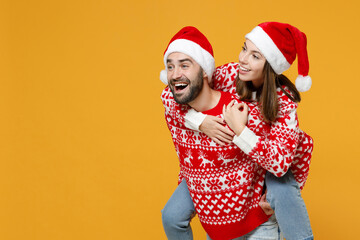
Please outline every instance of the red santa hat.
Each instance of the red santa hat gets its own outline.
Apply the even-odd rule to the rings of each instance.
[[[252,31],[246,35],[246,38],[253,42],[263,55],[277,74],[281,74],[291,66],[297,55],[298,61],[298,76],[295,82],[296,87],[300,92],[304,92],[310,89],[312,83],[311,79],[308,75],[309,69],[309,64],[306,45],[307,45],[307,39],[305,34],[293,26],[284,23],[272,22],[266,22],[258,25]]]
[[[215,67],[215,63],[213,51],[212,47],[210,43],[206,37],[196,28],[191,26],[188,26],[183,28],[177,33],[174,36],[170,41],[164,53],[164,59],[165,69],[167,69],[167,59],[168,55],[174,52],[180,52],[185,54],[189,56],[195,60],[202,68],[208,76],[208,80],[210,83]],[[160,74],[160,78],[163,83],[168,84],[167,75],[166,70],[162,70]]]

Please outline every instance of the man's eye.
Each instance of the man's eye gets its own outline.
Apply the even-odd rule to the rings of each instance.
[[[242,51],[246,51],[246,48],[244,47],[242,47]]]
[[[189,66],[187,65],[182,65],[182,68],[187,68]]]
[[[169,66],[168,64],[167,68],[168,70],[172,70],[173,68],[173,66]]]

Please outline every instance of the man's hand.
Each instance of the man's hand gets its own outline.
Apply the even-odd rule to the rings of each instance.
[[[205,134],[210,138],[216,143],[221,146],[224,146],[226,142],[227,143],[231,143],[233,139],[234,135],[234,133],[229,129],[225,126],[225,124],[224,120],[218,117],[207,115],[202,123],[199,127],[199,130]]]
[[[263,194],[260,200],[259,204],[263,211],[264,211],[266,215],[270,215],[274,214],[274,210],[273,210],[268,202],[267,202],[266,198],[266,194],[267,193]]]

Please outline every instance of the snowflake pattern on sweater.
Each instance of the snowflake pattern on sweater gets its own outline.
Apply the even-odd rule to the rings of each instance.
[[[230,239],[243,235],[259,225],[263,219],[259,222],[255,215],[263,217],[263,211],[259,211],[258,203],[263,190],[264,181],[266,170],[278,176],[283,176],[290,168],[301,189],[302,189],[307,179],[313,145],[312,138],[299,129],[298,121],[296,113],[297,104],[292,101],[279,88],[277,92],[280,110],[276,122],[271,124],[263,121],[257,102],[248,102],[249,110],[247,127],[239,137],[234,138],[235,145],[229,145],[224,148],[220,148],[203,133],[191,131],[184,126],[186,122],[184,117],[190,110],[189,106],[176,104],[169,89],[165,88],[161,96],[165,109],[165,114],[180,161],[180,167],[179,182],[184,177],[187,181],[190,192],[201,222],[204,228],[213,239]],[[225,91],[231,93],[237,97],[235,83],[238,70],[238,63],[229,63],[217,68],[214,74],[214,89]],[[215,232],[225,232],[230,235],[221,236]],[[240,154],[232,151],[238,147],[241,149]],[[243,232],[238,232],[240,227]]]
[[[308,176],[313,147],[313,139],[298,127],[298,121],[296,113],[297,104],[293,102],[283,93],[281,89],[278,89],[278,97],[280,109],[279,115],[276,123],[271,126],[262,122],[260,111],[256,103],[252,103],[248,104],[250,109],[247,128],[252,130],[253,134],[248,132],[247,137],[252,137],[260,143],[256,147],[254,142],[249,144],[248,140],[246,139],[236,141],[245,152],[251,156],[254,160],[267,170],[279,177],[285,174],[289,168],[290,168],[301,189],[303,189]],[[213,78],[214,89],[229,92],[236,95],[236,90],[235,81],[238,74],[239,67],[239,63],[229,63],[216,68]],[[162,95],[162,99],[167,113],[175,119],[185,125],[185,115],[190,108],[186,105],[182,106],[176,104],[172,97],[170,90],[165,89]],[[253,135],[260,136],[258,139]],[[268,131],[267,135],[264,131]]]
[[[251,231],[268,219],[268,216],[263,212],[258,203],[263,192],[265,174],[265,170],[242,151],[233,143],[229,144],[224,147],[220,147],[203,133],[190,130],[185,127],[183,123],[176,121],[165,111],[166,120],[173,139],[174,145],[180,161],[180,167],[181,171],[180,178],[185,178],[197,213],[200,221],[206,231],[213,240],[223,240],[232,239],[243,235]],[[233,99],[237,99],[237,97],[229,93],[223,93],[218,105],[220,110],[224,104],[228,104]],[[167,101],[169,95],[163,95],[163,100]],[[221,110],[213,115],[221,117]]]
[[[296,113],[297,104],[293,102],[280,89],[277,89],[280,111],[278,118],[270,134],[274,138],[274,133],[277,131],[286,131],[283,133],[279,133],[275,140],[263,141],[259,141],[267,144],[262,147],[270,146],[274,150],[273,154],[267,155],[268,156],[278,155],[278,158],[271,160],[269,164],[274,164],[274,161],[279,164],[275,164],[273,168],[265,163],[260,164],[266,169],[279,177],[285,174],[289,168],[292,172],[300,188],[303,189],[309,173],[309,169],[313,148],[313,139],[298,127],[298,121]],[[221,66],[216,69],[213,77],[214,89],[228,92],[236,94],[236,90],[235,81],[239,71],[239,63],[232,62]],[[289,148],[288,143],[284,142],[284,135],[289,136],[293,130],[296,146],[295,152],[291,151],[292,147]],[[256,107],[250,117],[261,118],[260,109]],[[254,129],[253,122],[249,116],[248,127]],[[257,134],[262,131],[261,125],[259,128],[254,131],[255,134],[261,136],[261,134]],[[253,157],[260,161],[262,157],[253,153]],[[276,143],[283,143],[278,145],[277,152],[276,149]],[[257,151],[261,148],[255,148],[253,152]],[[279,159],[283,155],[285,161]],[[186,110],[179,114],[186,114]]]

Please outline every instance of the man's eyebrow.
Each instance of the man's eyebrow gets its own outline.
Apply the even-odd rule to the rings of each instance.
[[[191,59],[187,58],[183,59],[180,59],[179,62],[182,62],[180,63],[188,61],[192,63],[193,61]]]
[[[188,61],[192,63],[194,62],[189,58],[184,58],[186,59],[181,59],[177,61],[181,63]],[[174,61],[171,59],[167,59],[167,63],[170,63]]]

